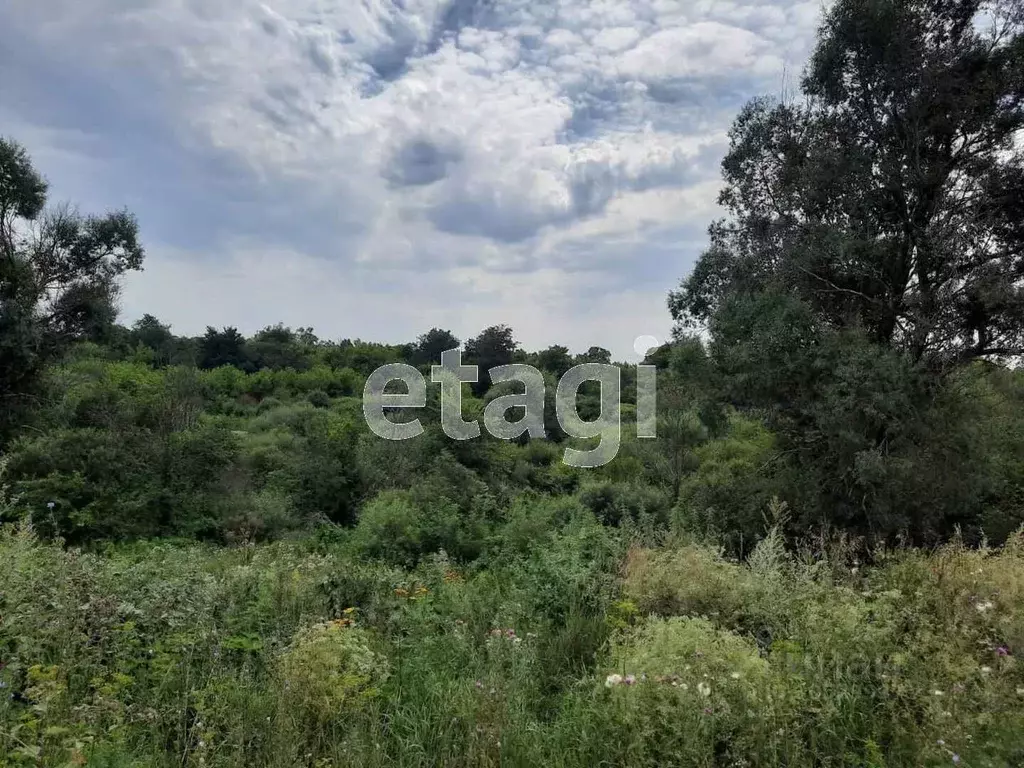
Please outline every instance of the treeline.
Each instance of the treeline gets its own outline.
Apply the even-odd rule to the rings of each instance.
[[[155,368],[177,365],[192,366],[207,370],[229,365],[248,374],[264,370],[290,370],[301,372],[324,366],[334,369],[349,368],[367,377],[374,369],[389,363],[402,362],[428,370],[431,365],[439,365],[442,352],[462,348],[464,364],[480,365],[483,374],[491,367],[513,363],[527,363],[558,377],[575,365],[588,362],[611,363],[611,352],[595,345],[583,353],[572,355],[567,347],[554,345],[540,352],[526,352],[515,339],[512,329],[503,325],[489,327],[464,343],[450,331],[434,327],[410,343],[387,344],[351,339],[332,341],[319,338],[311,328],[292,329],[281,324],[268,326],[246,339],[235,327],[208,328],[202,337],[177,337],[170,328],[148,313],[130,327],[112,324],[99,340],[116,358],[148,363]]]

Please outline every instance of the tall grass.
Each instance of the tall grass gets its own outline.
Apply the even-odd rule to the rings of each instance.
[[[595,765],[792,766],[1024,765],[1024,673],[1016,657],[1024,648],[1024,539],[1018,535],[999,551],[970,551],[955,543],[935,552],[884,551],[866,568],[839,551],[790,556],[776,537],[768,537],[745,565],[729,561],[707,546],[690,543],[632,545],[591,520],[576,520],[545,535],[542,546],[523,552],[521,542],[492,550],[476,567],[458,566],[441,554],[408,569],[354,558],[342,543],[316,546],[312,541],[230,549],[156,543],[85,555],[38,539],[29,523],[0,533],[0,765],[107,766],[591,766]]]

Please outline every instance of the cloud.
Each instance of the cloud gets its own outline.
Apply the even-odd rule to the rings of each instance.
[[[0,53],[0,67],[16,87],[0,106],[0,118],[17,130],[67,195],[106,206],[115,200],[131,205],[158,246],[153,257],[174,262],[175,274],[224,282],[220,265],[246,259],[242,242],[263,271],[274,274],[272,252],[359,274],[367,296],[402,269],[433,276],[478,275],[459,289],[482,297],[487,274],[506,287],[511,272],[529,284],[602,299],[626,312],[620,295],[664,295],[691,264],[714,206],[692,194],[709,192],[727,143],[726,130],[738,107],[751,96],[781,91],[784,71],[800,69],[809,49],[821,5],[800,0],[551,0],[352,0],[346,3],[300,0],[49,0],[46,4],[18,2],[0,6],[0,25],[14,43]],[[444,302],[407,297],[425,324]],[[268,322],[293,311],[292,305],[274,304],[261,310]],[[307,312],[312,302],[280,297]],[[168,317],[184,317],[184,311],[168,305]],[[643,275],[643,287],[629,288],[634,275]],[[652,310],[665,316],[661,297]]]

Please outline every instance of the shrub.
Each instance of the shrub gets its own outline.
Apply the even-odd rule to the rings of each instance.
[[[662,550],[632,548],[626,560],[623,595],[635,602],[642,614],[705,616],[714,616],[727,625],[731,624],[742,609],[746,600],[747,574],[741,566],[725,561],[720,553],[703,546],[690,545]]]
[[[279,660],[282,712],[285,717],[308,718],[314,726],[321,727],[330,722],[343,721],[363,710],[369,701],[380,694],[380,688],[390,674],[387,658],[371,649],[367,632],[355,626],[349,617],[309,626],[300,630]]]
[[[612,649],[612,663],[605,677],[609,738],[619,740],[632,754],[630,761],[638,764],[721,765],[748,764],[749,757],[759,754],[747,738],[759,736],[750,729],[751,717],[762,717],[771,672],[768,663],[760,657],[755,645],[737,635],[717,629],[706,620],[690,618],[654,619],[619,638]]]
[[[648,521],[656,526],[666,524],[671,501],[668,495],[650,486],[636,484],[601,482],[583,487],[578,494],[581,503],[593,513],[604,524],[617,526],[625,522],[633,522]]]
[[[385,491],[364,506],[350,542],[359,556],[379,558],[393,564],[409,566],[415,565],[425,554],[444,551],[456,559],[467,560],[477,557],[483,548],[484,526],[471,516],[462,515],[453,503],[445,499],[435,500],[431,503],[417,503],[410,493],[401,491]]]
[[[331,405],[331,398],[327,393],[322,390],[317,389],[310,392],[307,396],[307,401],[316,408],[329,408]]]
[[[574,520],[581,519],[587,514],[587,510],[575,499],[563,497],[550,497],[528,494],[516,498],[507,509],[499,534],[501,545],[506,551],[524,554],[546,546],[550,537],[562,530]]]
[[[49,535],[61,535],[73,543],[99,538],[150,536],[160,532],[162,511],[159,468],[162,464],[160,444],[148,431],[138,430],[115,432],[93,429],[58,430],[40,437],[20,441],[12,447],[9,469],[15,492],[19,494],[25,507],[33,511],[42,531]]]
[[[765,468],[771,468],[774,448],[774,436],[757,421],[734,415],[730,422],[730,431],[724,438],[708,442],[694,450],[698,463],[697,470],[682,481],[674,519],[677,528],[718,540],[731,552],[743,554],[750,552],[765,530],[763,513],[770,501],[785,484]]]
[[[300,529],[304,522],[296,513],[289,497],[279,491],[266,489],[245,499],[243,508],[227,517],[221,525],[222,534],[228,543],[247,543],[277,539],[289,532]]]

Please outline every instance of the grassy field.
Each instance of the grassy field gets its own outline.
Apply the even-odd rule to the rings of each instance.
[[[1018,536],[998,551],[970,551],[954,543],[940,550],[877,552],[870,567],[854,562],[840,541],[804,545],[788,556],[779,535],[769,535],[742,566],[695,542],[648,540],[539,503],[532,517],[507,522],[472,568],[458,568],[439,554],[410,569],[356,557],[347,532],[261,546],[223,548],[167,543],[132,545],[86,554],[40,541],[28,525],[7,528],[0,539],[0,765],[80,766],[623,765],[748,766],[1010,766],[1024,764],[1024,672],[1015,656],[1024,646],[1024,539]]]

